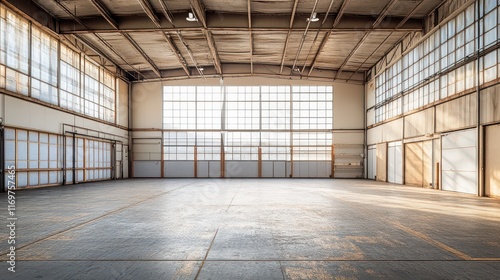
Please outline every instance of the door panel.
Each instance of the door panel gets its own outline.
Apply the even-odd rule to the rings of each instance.
[[[469,130],[451,133],[442,137],[442,189],[444,190],[460,192],[472,194],[477,194],[477,170],[476,165],[477,161],[476,142],[476,129]]]
[[[416,143],[409,143],[405,145],[405,184],[417,186],[422,187],[423,185],[423,142],[418,142]]]
[[[495,125],[486,127],[485,138],[485,190],[486,188],[485,194],[488,196],[500,196],[500,150],[498,147],[498,142],[500,138],[500,125]]]

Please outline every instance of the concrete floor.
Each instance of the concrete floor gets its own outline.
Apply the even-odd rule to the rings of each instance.
[[[361,180],[283,179],[141,180],[132,180],[84,184],[76,186],[45,188],[17,192],[16,273],[7,272],[7,226],[0,227],[1,252],[0,279],[279,279],[500,279],[500,200]],[[0,194],[0,219],[7,225],[7,195]]]

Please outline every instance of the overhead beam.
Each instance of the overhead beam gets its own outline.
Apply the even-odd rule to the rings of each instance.
[[[290,36],[294,21],[297,7],[298,3],[298,0],[295,0],[294,3],[292,10],[289,26],[287,35],[285,41],[282,57],[280,65],[280,75],[283,71],[285,58]]]
[[[320,55],[329,38],[331,34],[331,31],[330,31],[326,33],[322,41],[316,54],[310,67],[310,69],[307,75],[308,76],[310,76],[313,70],[314,69]]]
[[[332,25],[332,27],[327,33],[323,40],[317,53],[314,59],[310,69],[308,73],[308,77],[310,75],[314,68],[320,55],[322,50],[328,41],[333,31],[338,25],[346,10],[347,6],[351,0],[344,0],[336,16]]]
[[[222,75],[223,73],[219,55],[218,54],[214,40],[211,32],[207,30],[204,30],[205,35],[207,39],[209,48],[214,61],[214,65],[216,70],[217,70],[217,73]]]
[[[366,32],[361,39],[350,53],[343,62],[339,68],[337,73],[335,77],[335,79],[341,74],[344,68],[347,64],[351,58],[361,46],[370,34],[369,32]],[[392,0],[391,2],[387,4],[379,15],[378,17],[372,25],[372,28],[376,28],[382,21],[384,19],[388,12],[398,0]]]
[[[301,75],[303,74],[306,67],[309,56],[318,38],[321,29],[325,24],[327,20],[332,7],[335,1],[336,0],[331,0],[329,6],[322,22],[320,28],[316,33],[313,43],[310,48],[309,52],[307,56],[301,71]],[[311,64],[309,73],[311,73],[312,69],[314,69],[314,66],[324,46],[328,40],[331,33],[332,32],[328,31],[323,38],[317,51],[316,51],[315,55]]]
[[[89,41],[85,38],[82,37],[78,35],[72,35],[74,38],[80,42],[85,46],[90,49],[95,53],[99,55],[107,58],[108,57]],[[144,77],[140,71],[140,70],[135,67],[131,65],[125,60],[124,60],[122,56],[117,53],[115,49],[106,42],[104,40],[103,44],[110,49],[110,51],[114,53],[116,55],[122,60],[130,67],[134,70],[137,75],[137,77],[128,71],[124,70],[126,72],[133,77],[139,80],[138,76],[142,76],[144,79]],[[97,34],[93,34],[98,38],[98,40],[102,39]],[[114,62],[116,65],[118,65],[118,63]],[[68,36],[70,35],[66,35],[64,36]]]
[[[160,0],[160,4],[162,8],[162,11],[165,17],[169,22],[173,28],[173,30],[166,30],[162,29],[162,33],[163,33],[173,51],[176,53],[177,57],[181,63],[183,69],[190,78],[191,72],[189,71],[187,62],[173,41],[168,33],[166,34],[165,32],[171,31],[175,32],[178,38],[183,46],[190,57],[195,67],[201,76],[203,77],[204,75],[189,47],[185,41],[182,35],[180,30],[176,28],[173,18],[174,18],[170,12],[168,7],[164,1]],[[213,58],[214,60],[218,59],[218,56]],[[201,1],[198,5],[202,6]],[[141,1],[148,1],[146,0],[138,0]],[[206,37],[208,42],[209,38]],[[161,26],[157,26],[160,28],[161,30]],[[215,47],[215,43],[213,46]],[[158,23],[160,25],[162,24]]]
[[[220,60],[212,33],[206,29],[207,27],[206,11],[204,6],[201,0],[189,0],[190,4],[198,20],[202,24],[203,28],[202,30],[207,42],[214,64],[214,66],[217,71],[217,73],[222,75],[222,69]],[[201,75],[202,73],[197,65],[197,68]],[[177,33],[180,37],[180,34],[177,30]],[[173,22],[171,22],[173,26],[175,26]],[[186,49],[188,49],[187,47],[186,45]]]
[[[385,44],[392,35],[394,32],[389,33],[382,43],[366,58],[352,74],[347,80],[348,81],[361,69],[368,60],[371,57]],[[404,25],[416,12],[424,2],[425,1],[420,1],[411,11],[406,17],[402,19],[396,27],[396,29],[398,29]]]
[[[338,13],[336,16],[332,26],[332,29],[336,27],[339,23],[347,7],[347,6],[351,0],[344,0]]]
[[[151,59],[140,47],[133,39],[128,33],[123,33],[121,34],[125,39],[125,40],[129,42],[132,47],[140,54],[151,68],[156,75],[161,78],[161,72],[155,64]],[[118,29],[118,25],[113,17],[106,7],[98,0],[90,0],[94,6],[105,19],[111,25],[116,29]]]
[[[90,33],[93,35],[115,55],[131,68],[135,70],[138,75],[142,75],[138,69],[132,65],[118,52],[106,41],[98,34],[94,33]],[[75,15],[69,10],[69,8],[59,1],[55,1],[56,5],[62,10],[68,14],[71,18],[83,27],[87,29],[88,29],[88,26],[84,23]],[[94,50],[98,50],[93,45],[84,38],[83,37],[78,35],[78,34],[73,35],[79,40],[90,48]],[[116,61],[113,61],[114,64],[119,65]],[[100,52],[95,52],[98,54],[103,54]],[[109,59],[108,56],[103,56],[108,59]]]
[[[162,34],[165,39],[165,40],[171,49],[176,55],[176,57],[178,60],[182,68],[186,74],[186,75],[190,76],[190,72],[188,68],[187,67],[187,62],[173,41],[170,35],[169,35],[164,32],[162,32]]]
[[[176,55],[178,59],[181,64],[181,66],[187,75],[190,76],[191,74],[188,68],[187,67],[187,62],[182,56],[172,40],[169,35],[165,34],[165,31],[162,30],[163,37],[164,37],[167,43],[172,50]],[[138,0],[142,8],[151,21],[155,24],[157,28],[161,28],[161,22],[160,20],[155,13],[154,10],[148,0]],[[164,11],[164,13],[169,20],[170,18],[168,14],[168,11]],[[166,4],[164,2],[162,6],[166,8]]]
[[[165,0],[159,0],[160,5],[163,13],[166,19],[171,23],[173,23],[173,19],[172,14],[171,14],[167,5],[165,2]]]
[[[301,41],[299,44],[298,51],[297,49],[296,55],[294,61],[292,65],[292,71],[289,75],[293,75],[293,71],[295,71],[297,63],[305,41],[308,33],[311,22],[310,20],[307,20],[307,25],[305,30],[302,36]],[[315,12],[318,2],[318,0],[316,0],[314,4],[311,12],[309,18],[312,18]],[[301,73],[299,69],[299,73],[301,76]]]
[[[358,42],[357,44],[345,59],[339,68],[337,73],[334,79],[337,79],[340,74],[342,73],[344,68],[350,59],[356,52],[359,48],[364,42],[366,40],[370,33],[368,32],[366,32],[363,36]]]
[[[189,1],[191,6],[194,11],[199,22],[201,22],[204,28],[207,28],[206,18],[206,14],[204,6],[201,0],[191,0]]]
[[[373,23],[372,27],[375,28],[380,24],[385,17],[389,11],[394,5],[398,0],[393,0],[385,6],[383,10],[379,15],[379,16],[375,22]]]
[[[253,43],[252,24],[251,3],[251,0],[247,0],[248,18],[249,37],[250,45],[250,58],[251,74],[253,74]]]
[[[122,33],[123,36],[132,46],[146,61],[156,75],[161,78],[161,73],[160,71],[153,61],[149,57],[133,39],[128,33]]]
[[[173,40],[170,35],[162,31],[162,35],[165,39],[171,50],[176,54],[176,58],[177,58],[182,68],[188,77],[191,75],[191,74],[188,68],[188,64],[186,60],[178,48]],[[163,14],[168,21],[173,25],[173,18],[166,3],[164,1],[166,0],[159,0],[162,11]]]
[[[393,33],[394,32],[392,32],[387,35],[387,36],[377,47],[370,55],[366,57],[366,58],[357,68],[351,75],[347,80],[348,82],[356,73],[360,72],[359,71],[364,65],[368,60],[369,59],[387,42]]]
[[[119,29],[118,25],[116,21],[111,15],[107,8],[98,0],[90,0],[93,5],[99,12],[108,23],[115,29]]]
[[[310,81],[322,81],[331,82],[337,71],[333,70],[323,69],[314,71],[310,77],[291,76],[287,73],[277,74],[280,66],[267,64],[254,64],[254,74],[248,73],[249,63],[237,64],[231,63],[227,63],[222,65],[225,70],[224,77],[227,78],[252,77],[266,77],[291,80],[289,79],[306,79]],[[221,76],[217,74],[215,68],[211,66],[206,66],[204,71],[205,73],[204,77],[199,76],[193,77],[186,77],[180,69],[174,69],[170,71],[166,70],[162,72],[164,76],[160,79],[151,78],[142,80],[138,82],[147,81],[158,81],[181,80],[196,78],[208,78],[217,79]],[[350,82],[362,84],[364,81],[364,75],[361,73],[357,73]],[[151,71],[142,73],[146,76],[151,77]],[[344,71],[346,77],[352,73],[348,71]],[[346,80],[341,77],[337,80]]]
[[[409,14],[402,20],[400,22],[396,27],[396,29],[398,29],[404,25],[416,12],[424,2],[425,1],[421,1],[420,3],[415,6]],[[442,4],[444,2],[443,0]]]
[[[181,16],[185,18],[185,14],[177,14],[173,15],[176,19],[172,23],[166,20],[162,21],[159,26],[153,23],[148,16],[134,15],[136,16],[119,16],[115,15],[114,18],[119,24],[119,29],[111,28],[108,22],[103,17],[87,18],[80,18],[79,21],[83,23],[86,27],[75,24],[75,20],[63,19],[59,20],[59,29],[61,34],[86,34],[84,33],[151,32],[199,31],[205,27],[195,25],[185,20],[180,20]],[[410,18],[404,24],[400,25],[399,24],[403,17],[386,17],[377,28],[371,28],[375,20],[372,16],[358,16],[344,15],[341,22],[332,29],[332,33],[339,32],[382,30],[386,31],[401,30],[410,32],[415,31],[422,31],[422,20]],[[307,22],[302,19],[296,19],[292,22],[289,17],[276,15],[271,22],[268,16],[252,14],[252,32],[263,32],[267,31],[272,32],[303,32],[307,26]],[[248,15],[236,14],[225,14],[223,19],[216,15],[211,14],[207,16],[207,29],[213,32],[248,32],[250,29],[248,25]],[[333,23],[333,18],[328,18],[325,22],[325,27]],[[318,31],[320,27],[312,26],[308,29],[312,32]]]
[[[161,22],[160,20],[155,13],[155,12],[148,0],[137,0],[146,14],[150,19],[157,27],[161,27]]]

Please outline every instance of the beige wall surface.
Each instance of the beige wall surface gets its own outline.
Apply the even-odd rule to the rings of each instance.
[[[430,108],[411,115],[409,115],[404,118],[405,122],[404,127],[404,134],[405,138],[412,137],[420,136],[424,136],[425,134],[429,134],[434,132],[434,108]]]
[[[132,102],[131,107],[132,117],[132,121],[131,125],[133,129],[162,129],[162,106],[162,93],[163,91],[161,82],[152,82],[148,83],[136,83],[132,85]]]
[[[63,134],[63,124],[71,125],[115,135],[122,137],[127,137],[128,133],[126,130],[109,125],[83,117],[78,116],[39,104],[10,96],[2,95],[5,99],[4,124],[8,126],[20,128],[30,129],[59,134]]]
[[[387,182],[387,143],[383,143],[381,144],[377,144],[376,153],[377,157],[376,164],[377,164],[376,169],[376,177],[377,181]]]
[[[498,142],[500,138],[500,125],[495,125],[486,127],[486,132],[485,139],[486,137],[485,164],[485,195],[490,196],[500,197],[500,149],[498,149]]]
[[[341,83],[332,85],[334,86],[334,129],[364,129],[364,99],[363,86]]]
[[[499,85],[493,86],[485,89],[481,91],[481,122],[482,124],[500,121],[500,83]]]
[[[477,124],[476,93],[475,93],[441,104],[436,107],[436,132],[440,132],[461,129],[473,126]]]
[[[128,127],[129,110],[128,106],[129,100],[129,84],[120,79],[117,79],[118,98],[117,99],[117,123],[122,126],[127,127]]]

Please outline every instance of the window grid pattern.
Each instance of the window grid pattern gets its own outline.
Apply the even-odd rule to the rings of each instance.
[[[231,130],[258,130],[260,127],[260,88],[256,86],[230,86],[226,87],[227,93],[226,105],[227,107],[226,129]]]
[[[111,178],[111,143],[95,140],[85,139],[85,180],[88,181],[102,180]]]
[[[14,93],[20,94],[85,115],[108,122],[115,123],[116,101],[116,79],[115,75],[89,60],[85,56],[73,51],[58,40],[0,4],[0,87]]]
[[[178,86],[174,87],[164,87],[163,119],[164,129],[177,129],[192,130],[196,129],[196,87],[192,86],[183,87]]]
[[[290,99],[290,87],[274,86],[262,86],[261,89],[261,110],[262,114],[261,118],[262,122],[262,130],[286,130],[290,129],[290,108],[291,104]]]
[[[375,98],[376,102],[375,113],[375,123],[381,122],[461,92],[475,88],[477,85],[500,78],[498,67],[498,50],[487,53],[478,60],[471,61],[457,69],[456,64],[462,62],[475,54],[478,50],[482,51],[498,42],[499,34],[499,16],[500,12],[498,0],[481,0],[471,5],[437,30],[426,39],[379,75],[375,77]],[[480,81],[477,80],[477,65],[479,61]],[[481,19],[477,21],[477,8],[481,14]],[[479,26],[482,34],[477,34]]]
[[[260,139],[260,132],[227,132],[225,135],[225,148],[226,160],[258,160],[258,150]]]
[[[58,105],[57,78],[58,68],[57,70],[58,60],[58,41],[54,38],[43,32],[39,29],[33,26],[31,30],[32,35],[31,56],[31,97],[38,99],[51,104]]]
[[[0,78],[4,79],[1,83],[7,90],[25,95],[29,95],[29,80],[28,76],[29,70],[29,23],[9,10],[5,9],[3,5],[0,5],[0,63],[4,66]]]
[[[292,125],[293,130],[325,130],[332,129],[333,121],[333,97],[331,87],[325,86],[295,86],[291,88],[293,93],[292,116],[293,116]]]
[[[221,152],[222,136],[221,132],[196,132],[197,150],[197,156],[198,160],[221,160]]]
[[[19,129],[5,128],[5,166],[16,166],[17,187],[23,187],[45,185],[53,185],[62,183],[63,154],[63,141],[62,136],[53,134],[30,131]]]
[[[81,72],[80,71],[80,54],[74,51],[70,48],[66,46],[61,44],[60,81],[60,106],[64,108],[69,109],[76,112],[81,112],[82,110],[81,95],[80,90],[81,86],[80,79]]]
[[[297,131],[302,133],[296,142],[304,152],[298,153],[294,160],[328,160],[331,156],[331,150],[333,122],[333,90],[331,86],[255,86],[251,87],[241,86],[218,87],[202,86],[195,87],[168,86],[164,88],[163,118],[164,136],[164,160],[193,160],[196,154],[197,160],[220,160],[223,146],[226,160],[257,160],[259,146],[262,150],[262,160],[291,160],[292,134]]]
[[[261,134],[262,160],[283,161],[290,161],[291,159],[290,149],[291,145],[290,141],[291,135],[289,132],[269,131],[262,131]]]
[[[331,161],[332,132],[296,132],[292,134],[293,140],[292,139],[293,147],[293,161]]]

